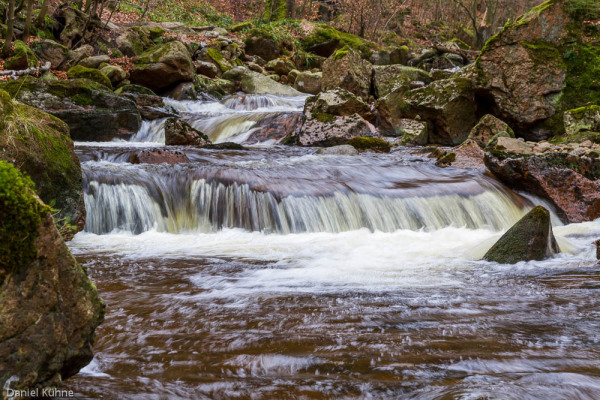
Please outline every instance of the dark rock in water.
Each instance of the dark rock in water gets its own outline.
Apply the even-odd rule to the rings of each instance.
[[[246,148],[240,144],[239,143],[231,142],[223,142],[221,143],[217,143],[213,144],[211,143],[204,145],[201,146],[202,148],[216,150],[246,150]]]
[[[512,189],[523,190],[550,200],[561,212],[560,216],[564,221],[569,223],[590,221],[600,217],[600,181],[596,179],[600,174],[600,159],[583,156],[579,157],[564,153],[547,153],[540,155],[516,155],[495,151],[491,153],[486,153],[484,161],[489,170],[504,183]]]
[[[85,222],[85,209],[83,195],[82,173],[79,160],[74,151],[73,143],[69,135],[69,128],[64,122],[38,109],[11,100],[8,94],[0,89],[0,159],[14,164],[30,176],[34,183],[38,195],[47,203],[54,202],[53,206],[61,211],[57,214],[61,218],[68,218],[71,224],[75,225],[82,230]]]
[[[301,114],[289,112],[290,113],[283,113],[272,116],[259,121],[253,129],[253,132],[245,142],[247,144],[253,144],[271,140],[278,141],[295,132],[300,127],[302,120]]]
[[[552,229],[549,211],[543,207],[538,206],[533,209],[505,233],[484,256],[485,260],[492,261],[504,264],[513,264],[521,261],[542,260],[560,252],[558,245],[553,234]]]
[[[188,157],[184,153],[177,151],[173,151],[162,149],[155,149],[151,150],[146,150],[141,152],[137,154],[133,154],[128,160],[129,163],[136,164],[144,163],[147,164],[162,164],[160,163],[173,164],[184,163],[189,162]]]
[[[188,123],[176,118],[170,118],[165,123],[165,145],[192,145],[203,146],[211,143],[207,136],[194,128]]]
[[[357,137],[349,140],[348,144],[356,149],[360,152],[370,152],[389,153],[391,148],[389,143],[383,139],[378,138],[366,137]]]
[[[35,388],[56,387],[61,381],[74,375],[93,359],[94,329],[103,321],[105,306],[82,266],[75,261],[54,223],[50,208],[41,202],[23,176],[11,165],[0,161],[0,256],[0,387],[23,390]]]
[[[175,117],[177,115],[166,109],[163,99],[159,96],[141,93],[123,93],[122,95],[135,101],[139,112],[143,119],[148,120],[153,120],[163,118]]]
[[[80,141],[109,141],[115,138],[128,139],[138,131],[141,125],[141,118],[135,103],[130,99],[117,95],[103,85],[86,79],[76,79],[52,81],[48,81],[27,76],[17,80],[0,84],[0,89],[5,90],[18,101],[43,110],[61,119],[69,125],[71,138]]]

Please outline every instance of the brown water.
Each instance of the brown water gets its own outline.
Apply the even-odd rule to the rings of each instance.
[[[116,143],[77,147],[84,171],[88,225],[69,245],[87,269],[107,304],[106,321],[98,328],[94,362],[64,384],[81,398],[142,399],[600,399],[600,273],[592,243],[600,234],[600,222],[564,226],[554,217],[555,233],[564,253],[548,261],[502,265],[478,261],[502,233],[540,200],[507,190],[483,172],[435,168],[430,161],[402,149],[389,155],[317,156],[312,149],[261,148],[245,152],[221,152],[185,149],[191,163],[177,166],[130,165],[127,161],[140,148]],[[239,131],[223,128],[224,115],[218,114],[218,125],[225,136]]]

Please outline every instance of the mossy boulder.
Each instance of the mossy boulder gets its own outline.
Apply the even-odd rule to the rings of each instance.
[[[232,68],[232,65],[228,61],[223,55],[221,51],[214,48],[208,47],[204,49],[204,50],[208,59],[214,63],[218,68],[221,72],[225,72]]]
[[[206,94],[212,97],[219,99],[232,94],[236,93],[236,84],[230,80],[220,79],[214,79],[199,75],[194,78],[194,89],[197,93],[201,95]]]
[[[390,136],[399,136],[400,140],[397,143],[401,145],[426,145],[428,142],[428,134],[429,128],[427,122],[425,122],[413,119],[401,118],[396,121],[392,132],[385,132]]]
[[[371,79],[373,71],[373,66],[367,61],[362,59],[358,53],[350,48],[346,48],[339,50],[326,60],[323,66],[322,88],[325,90],[340,88],[347,90],[352,93],[365,99],[369,98],[371,86]]]
[[[32,51],[35,53],[39,60],[51,62],[51,69],[57,69],[66,61],[69,56],[69,50],[65,46],[54,41],[48,39],[44,39],[44,40],[32,42],[31,47]]]
[[[94,329],[103,321],[105,304],[99,297],[96,289],[83,268],[71,254],[54,223],[50,209],[34,194],[32,182],[10,164],[0,161],[0,384],[5,389],[27,390],[37,387],[57,387],[62,380],[74,375],[93,359]]]
[[[304,119],[301,128],[290,135],[283,142],[287,144],[295,144],[303,146],[322,146],[326,147],[343,144],[356,137],[379,137],[379,131],[366,119],[371,117],[369,108],[362,100],[351,93],[342,89],[323,92],[306,100],[304,111]]]
[[[67,72],[67,76],[71,79],[87,79],[96,82],[105,86],[112,90],[112,84],[109,78],[100,71],[96,69],[88,68],[78,65],[71,68]]]
[[[484,260],[505,264],[514,264],[522,261],[543,260],[552,256],[560,252],[558,245],[553,234],[550,215],[549,211],[543,207],[538,206],[533,209],[520,220],[503,235],[484,256]]]
[[[244,67],[237,67],[228,71],[223,76],[224,79],[230,80],[236,82],[240,85],[242,91],[249,94],[267,94],[295,96],[302,94],[290,86],[282,85],[269,77],[250,70]]]
[[[268,62],[279,57],[282,53],[283,47],[281,41],[268,31],[261,29],[252,29],[248,34],[245,40],[245,48],[246,54],[260,57]]]
[[[70,135],[73,140],[88,141],[101,141],[116,138],[128,139],[139,130],[141,123],[141,118],[134,101],[114,93],[105,86],[87,79],[74,79],[54,81],[49,81],[26,76],[18,80],[0,83],[0,88],[8,92],[18,101],[43,110],[61,119],[67,123],[70,129]]]
[[[397,133],[400,119],[419,119],[429,124],[428,141],[433,144],[458,145],[465,140],[476,123],[477,105],[475,101],[475,95],[471,80],[463,78],[455,78],[451,79],[436,81],[427,86],[409,91],[401,88],[394,91],[378,101],[378,108],[381,118],[381,129]]]
[[[131,84],[126,85],[122,86],[121,87],[115,90],[115,94],[127,93],[138,94],[143,94],[147,95],[156,96],[156,93],[149,89],[143,86]]]
[[[301,92],[315,95],[321,92],[322,88],[322,80],[323,76],[322,72],[317,72],[305,71],[303,72],[298,72],[293,80],[293,85],[295,89]]]
[[[411,89],[411,83],[416,82],[421,82],[424,84],[428,84],[432,82],[432,76],[426,71],[416,68],[399,65],[390,65],[386,66],[374,66],[374,93],[376,97],[381,98],[398,89],[407,91]]]
[[[350,48],[358,52],[363,58],[368,59],[371,55],[373,51],[381,50],[380,46],[373,42],[367,40],[355,35],[339,31],[332,27],[324,24],[316,24],[312,32],[301,39],[301,44],[305,51],[311,52],[323,57],[329,57],[334,54],[336,50],[346,47]]]
[[[293,62],[288,59],[284,58],[278,58],[268,62],[265,66],[266,70],[273,71],[277,74],[282,75],[289,75],[287,74],[296,68]]]
[[[588,106],[566,111],[564,114],[564,120],[565,130],[567,135],[573,135],[587,131],[600,132],[600,106],[596,105]]]
[[[126,71],[119,66],[113,65],[108,65],[101,68],[100,72],[108,78],[113,85],[113,86],[117,85],[125,80],[128,76]]]
[[[542,140],[565,132],[562,115],[564,111],[589,104],[600,104],[600,34],[584,35],[583,31],[585,24],[582,18],[572,11],[573,0],[550,0],[536,7],[513,22],[506,25],[502,31],[487,42],[476,62],[476,90],[493,105],[494,113],[510,124],[515,129],[517,134],[529,140]]]
[[[38,109],[12,100],[7,92],[0,90],[0,116],[2,120],[0,128],[0,160],[8,161],[13,163],[24,172],[28,174],[35,183],[35,188],[38,194],[46,203],[51,204],[59,211],[59,217],[67,219],[70,223],[76,225],[81,231],[85,221],[85,208],[83,198],[83,187],[80,163],[74,152],[74,146],[69,134],[69,127],[62,121]]]
[[[243,31],[253,29],[254,25],[250,22],[243,22],[231,26],[229,27],[229,31],[234,33]]]
[[[347,144],[352,146],[360,152],[373,152],[386,153],[390,152],[391,147],[389,143],[385,140],[380,138],[368,137],[356,137],[349,140]]]
[[[482,148],[493,147],[499,137],[505,137],[514,138],[515,136],[514,131],[505,123],[492,115],[488,114],[482,117],[475,127],[471,131],[468,138],[473,140]]]
[[[134,61],[135,67],[131,74],[130,78],[132,83],[145,86],[155,91],[166,88],[180,82],[190,82],[194,79],[195,69],[191,57],[185,45],[178,41],[174,41],[155,46],[143,53]]]
[[[17,40],[14,44],[14,50],[12,56],[6,60],[4,67],[9,70],[23,70],[32,67],[37,67],[39,63],[38,59],[34,53],[23,41]]]
[[[87,57],[80,61],[79,64],[80,65],[87,68],[92,68],[97,69],[99,68],[101,64],[110,62],[110,57],[107,55],[97,55],[99,56],[95,56]]]

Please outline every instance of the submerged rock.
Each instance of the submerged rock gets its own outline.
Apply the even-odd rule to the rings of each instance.
[[[77,226],[79,231],[83,228],[85,221],[85,209],[83,195],[82,173],[79,160],[74,151],[73,143],[69,135],[69,127],[62,121],[38,109],[11,100],[8,94],[0,89],[0,159],[13,163],[30,176],[35,183],[37,194],[47,203],[53,203],[53,207],[59,210],[58,217],[67,219],[69,223]]]
[[[0,386],[4,389],[31,389],[37,387],[56,387],[61,381],[74,375],[93,359],[94,330],[103,320],[105,306],[82,266],[78,264],[69,251],[54,223],[49,207],[45,205],[33,194],[32,185],[11,165],[0,161],[0,256]]]
[[[539,206],[533,209],[505,233],[484,256],[484,260],[507,264],[513,264],[521,261],[542,260],[560,252],[558,245],[553,234],[552,229],[549,211],[543,207]]]
[[[390,152],[391,148],[389,143],[385,140],[380,138],[366,137],[356,137],[349,140],[347,143],[356,149],[360,152],[373,152],[386,153]]]

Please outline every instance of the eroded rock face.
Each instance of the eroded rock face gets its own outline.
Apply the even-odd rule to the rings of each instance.
[[[58,217],[67,218],[81,230],[85,222],[85,209],[83,195],[82,173],[79,160],[74,151],[73,143],[69,135],[69,128],[64,122],[38,109],[11,100],[9,94],[0,90],[0,129],[0,159],[16,164],[33,179],[38,196],[48,203],[54,202],[54,207],[59,210]]]
[[[302,146],[330,146],[344,144],[355,137],[379,137],[379,133],[376,128],[361,115],[368,116],[369,108],[362,100],[346,90],[340,89],[321,93],[307,100],[304,111],[304,120],[299,132],[287,138],[286,143],[298,144]]]
[[[0,241],[3,247],[0,259],[0,387],[16,389],[26,389],[59,385],[60,381],[74,375],[93,359],[94,330],[103,320],[105,306],[82,266],[78,264],[69,251],[54,223],[50,210],[30,190],[20,185],[13,172],[9,172],[6,164],[0,161],[0,216],[4,226],[0,231]],[[11,257],[6,257],[6,245],[11,249]],[[19,197],[19,202],[13,202],[8,199]]]
[[[600,94],[598,83],[600,79],[595,71],[600,52],[597,46],[600,35],[594,34],[587,38],[582,32],[583,22],[570,13],[568,0],[550,0],[538,6],[505,27],[502,32],[488,41],[476,63],[476,90],[494,103],[494,113],[513,126],[519,135],[529,140],[541,140],[562,133],[562,111],[586,104],[597,104]]]
[[[399,133],[398,127],[402,119],[413,119],[418,118],[422,121],[427,122],[431,128],[428,133],[428,141],[433,144],[454,145],[460,144],[468,137],[469,133],[477,121],[476,113],[477,107],[474,97],[474,91],[470,80],[463,78],[455,78],[451,79],[436,81],[425,87],[408,91],[399,88],[378,101],[378,106],[384,130]]]
[[[583,155],[579,156],[567,153],[546,153],[538,155],[515,156],[497,151],[493,153],[486,153],[485,164],[492,173],[508,186],[513,189],[526,191],[551,201],[561,213],[560,217],[566,222],[570,223],[590,221],[600,217],[600,183],[597,179],[600,175],[600,159]]]
[[[362,59],[358,53],[351,49],[338,50],[334,55],[327,59],[323,65],[322,89],[327,90],[339,88],[344,89],[364,99],[369,98],[373,70],[373,66],[367,61]]]
[[[492,261],[504,264],[513,264],[521,261],[542,260],[560,252],[558,245],[553,234],[552,229],[549,211],[539,205],[533,209],[505,233],[484,256],[485,260]]]
[[[21,102],[43,110],[61,119],[69,125],[71,138],[77,141],[109,141],[115,138],[128,139],[139,130],[141,123],[141,118],[135,103],[131,100],[115,94],[102,85],[86,79],[78,79],[55,81],[48,81],[27,76],[18,80],[0,84],[0,89],[5,90]]]
[[[194,77],[195,69],[190,55],[187,49],[183,43],[176,41],[172,41],[151,48],[143,53],[134,61],[135,65],[135,69],[131,72],[131,82],[137,84],[145,86],[155,91],[169,87],[178,82],[191,82]]]
[[[176,118],[169,118],[165,123],[165,145],[190,145],[203,146],[211,143],[207,136],[194,128],[186,122]]]

